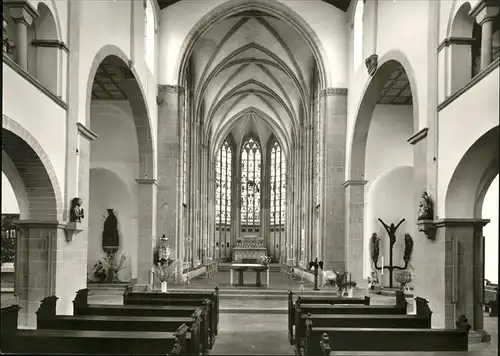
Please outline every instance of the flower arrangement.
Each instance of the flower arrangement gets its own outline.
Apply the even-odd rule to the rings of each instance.
[[[335,286],[337,287],[339,291],[345,291],[349,289],[357,287],[355,286],[358,284],[350,279],[350,274],[349,272],[345,272],[335,271],[333,276],[332,276],[327,280],[330,284],[331,286]]]
[[[106,280],[107,276],[107,272],[103,265],[102,261],[99,260],[98,262],[94,264],[93,269],[93,275],[96,280],[97,278],[97,282],[103,282]]]
[[[118,277],[118,273],[126,267],[124,265],[126,258],[124,254],[122,254],[118,262],[116,262],[116,256],[113,254],[107,254],[105,258],[104,257],[104,261],[108,266],[108,280],[115,281],[119,281]],[[112,272],[112,276],[109,276],[109,272]]]
[[[175,267],[172,260],[170,259],[160,258],[160,260],[153,266],[153,270],[154,272],[159,278],[161,282],[165,282],[173,276],[175,272]]]
[[[267,256],[261,256],[261,265],[266,266],[271,262],[271,258]]]

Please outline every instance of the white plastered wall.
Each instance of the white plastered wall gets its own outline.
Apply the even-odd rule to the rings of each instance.
[[[354,6],[349,7],[348,16],[349,21],[346,25],[349,45],[348,51],[350,59],[347,67],[350,74],[348,102],[346,157],[350,157],[354,124],[357,117],[359,107],[368,84],[372,78],[368,74],[364,61],[368,56],[372,54],[376,44],[376,53],[378,57],[378,68],[391,59],[399,61],[403,66],[409,78],[415,106],[414,112],[418,114],[416,128],[408,138],[419,130],[427,127],[428,95],[428,56],[430,55],[428,47],[428,37],[429,1],[378,1],[378,9],[374,8],[373,2],[366,2],[364,9],[363,42],[365,47],[363,51],[363,63],[355,72],[352,63],[352,54],[353,50],[352,41],[353,31],[351,24]],[[349,179],[350,159],[346,159],[346,179]],[[374,20],[375,12],[379,18]]]
[[[438,194],[436,199],[437,215],[441,218],[446,218],[445,209],[445,199],[451,178],[459,162],[470,147],[484,134],[499,124],[498,119],[498,114],[500,107],[498,99],[499,95],[499,69],[498,67],[482,80],[439,112],[439,134],[438,155],[439,159]]]

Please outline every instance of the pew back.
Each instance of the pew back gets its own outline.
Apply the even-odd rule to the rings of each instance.
[[[468,333],[462,330],[454,329],[405,329],[383,328],[378,329],[370,328],[348,328],[316,327],[308,323],[304,348],[304,352],[305,356],[322,355],[320,340],[328,336],[330,349],[340,351],[427,351],[468,351]]]

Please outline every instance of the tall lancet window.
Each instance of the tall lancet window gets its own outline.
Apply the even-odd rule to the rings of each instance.
[[[232,170],[232,150],[231,146],[227,140],[225,140],[220,149],[217,157],[216,168],[216,224],[219,231],[221,231],[220,236],[224,236],[226,232],[229,234],[231,221],[231,192]],[[222,240],[226,240],[223,237]]]
[[[271,231],[279,232],[284,231],[286,204],[286,163],[285,156],[278,142],[275,139],[271,149],[270,158],[270,219]]]
[[[182,140],[183,150],[183,154],[182,158],[183,162],[182,170],[183,174],[183,203],[187,205],[188,203],[188,181],[189,183],[188,176],[189,172],[188,171],[188,147],[189,125],[189,119],[188,114],[189,116],[188,97],[188,91],[186,88],[184,99],[184,110],[185,116],[183,122],[183,131]]]
[[[255,138],[249,137],[243,144],[241,152],[241,226],[242,232],[249,232],[251,233],[260,231],[260,214],[261,202],[260,198],[261,184],[261,169],[262,161],[260,145]]]

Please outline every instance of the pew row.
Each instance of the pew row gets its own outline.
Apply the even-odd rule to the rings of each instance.
[[[201,320],[200,324],[202,340],[207,340],[208,348],[211,349],[215,342],[215,336],[210,318],[211,302],[207,298],[202,305],[174,305],[123,305],[101,304],[88,304],[88,289],[83,289],[78,291],[76,297],[73,302],[74,312],[74,316],[106,316],[129,317],[191,317],[199,310],[201,310],[200,316]]]
[[[414,329],[431,329],[431,317],[432,313],[427,303],[417,303],[417,315],[367,314],[358,315],[356,314],[302,314],[296,319],[295,332],[295,342],[296,354],[300,354],[300,351],[305,344],[305,336],[307,321],[311,322],[316,327],[356,328],[391,328]]]
[[[206,311],[200,308],[195,311],[191,316],[179,317],[137,316],[112,316],[90,315],[56,315],[56,311],[57,297],[53,296],[42,299],[40,307],[37,312],[37,330],[73,330],[106,331],[134,331],[157,332],[174,332],[184,324],[188,326],[188,331],[189,337],[186,345],[188,353],[193,355],[208,354],[209,340],[207,325],[203,323],[203,315]]]
[[[288,330],[289,340],[291,345],[296,345],[295,336],[296,324],[299,323],[303,314],[307,315],[328,314],[371,315],[406,315],[407,311],[407,302],[403,293],[399,291],[396,294],[396,305],[381,305],[337,304],[302,304],[302,297],[297,298],[296,302],[291,307],[289,303]]]
[[[203,302],[208,298],[211,302],[210,315],[209,317],[212,323],[211,325],[215,335],[218,335],[219,321],[219,288],[215,287],[215,292],[195,291],[173,291],[169,292],[149,291],[135,291],[133,286],[128,286],[125,291],[123,297],[123,305],[195,305]]]
[[[12,325],[7,329],[2,329],[0,336],[1,349],[3,353],[39,354],[90,355],[94,354],[147,355],[189,355],[187,344],[189,343],[189,328],[184,323],[175,332],[113,331],[65,330],[19,330],[17,325]]]
[[[306,336],[303,356],[315,356],[320,355],[327,356],[342,355],[342,352],[353,351],[374,352],[365,356],[375,356],[377,352],[395,352],[399,355],[407,351],[420,352],[447,352],[468,351],[468,334],[471,327],[467,322],[467,318],[461,315],[456,323],[457,329],[439,329],[391,328],[343,328],[315,326],[313,321],[306,320]],[[426,300],[421,297],[418,303],[427,304]]]
[[[291,338],[292,333],[290,331],[295,323],[295,317],[296,313],[295,308],[297,300],[300,300],[301,304],[327,304],[334,305],[338,304],[359,305],[370,305],[370,297],[366,296],[362,298],[350,298],[335,296],[324,296],[320,295],[314,296],[301,296],[289,290],[288,293],[288,317],[289,339],[292,344],[293,337]]]

